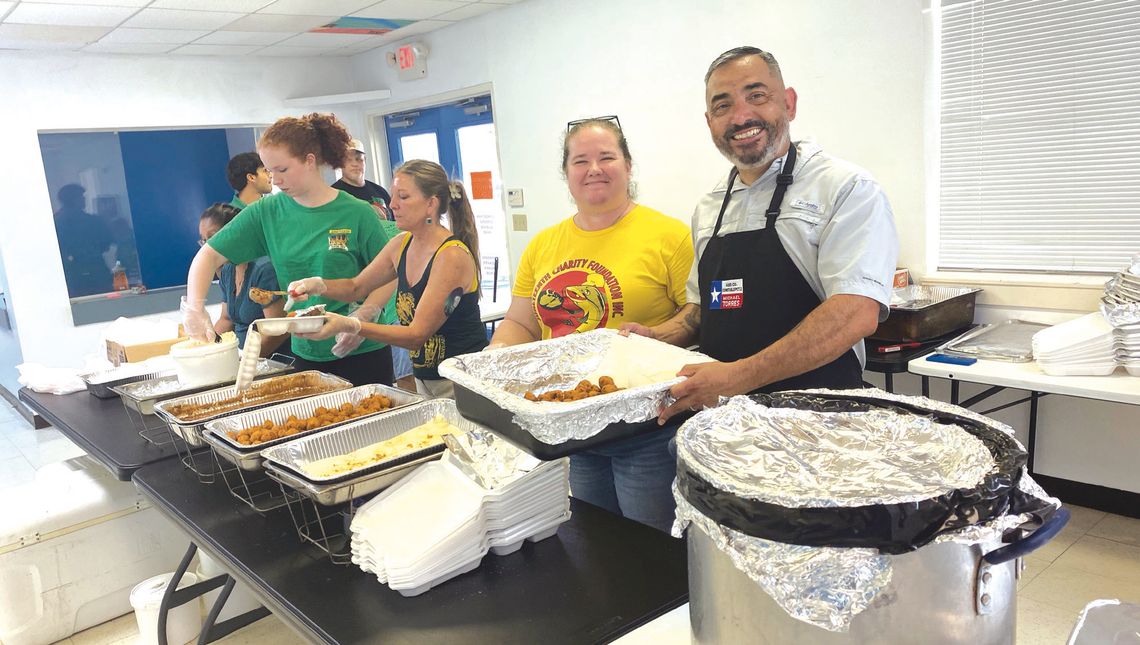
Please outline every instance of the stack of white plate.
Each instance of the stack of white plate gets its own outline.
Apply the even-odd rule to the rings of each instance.
[[[1046,374],[1058,376],[1069,376],[1084,375],[1090,376],[1109,375],[1117,367],[1113,328],[1099,311],[1070,321],[1050,327],[1035,334],[1032,340],[1034,359]]]
[[[1117,274],[1107,283],[1102,301],[1102,311],[1106,310],[1115,312],[1114,323],[1114,344],[1117,362],[1125,367],[1130,374],[1140,377],[1140,323],[1135,316],[1136,310],[1140,308],[1140,277],[1129,271],[1125,271]]]
[[[536,542],[554,535],[559,525],[569,519],[568,460],[539,462],[533,469],[499,485],[495,490],[484,489],[447,458],[426,464],[358,509],[351,524],[352,561],[404,596],[418,595],[447,580],[477,568],[488,550],[500,556],[511,553],[522,547],[524,541]]]

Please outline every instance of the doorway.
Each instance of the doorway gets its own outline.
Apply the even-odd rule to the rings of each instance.
[[[490,95],[481,95],[438,105],[416,108],[382,116],[390,163],[393,170],[406,160],[423,159],[439,163],[451,177],[462,181],[470,199],[479,235],[482,298],[481,309],[485,312],[505,309],[510,300],[507,234],[496,133]]]

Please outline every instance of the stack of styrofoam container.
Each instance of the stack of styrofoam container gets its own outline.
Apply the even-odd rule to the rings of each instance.
[[[1136,316],[1140,311],[1140,275],[1134,273],[1139,267],[1135,262],[1131,267],[1116,275],[1107,283],[1102,301],[1102,311],[1112,313],[1108,320],[1113,324],[1114,344],[1117,363],[1123,365],[1132,376],[1140,376],[1140,316]]]
[[[1117,366],[1113,328],[1099,311],[1044,329],[1033,336],[1032,343],[1034,359],[1046,374],[1058,376],[1074,376],[1078,375],[1097,376],[1111,374]]]
[[[488,550],[500,556],[511,553],[522,547],[524,541],[536,542],[554,535],[559,525],[569,519],[568,460],[540,462],[528,472],[522,472],[493,490],[487,490],[471,479],[446,456],[443,460],[426,464],[358,509],[351,524],[352,561],[404,596],[418,595],[447,580],[477,568]]]

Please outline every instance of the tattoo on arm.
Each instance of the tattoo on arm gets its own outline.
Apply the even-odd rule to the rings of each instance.
[[[458,306],[463,295],[463,288],[456,287],[449,295],[444,304],[444,311],[445,317],[449,317]]]
[[[681,326],[688,332],[694,334],[699,331],[700,321],[700,307],[690,307],[688,312],[680,321]]]

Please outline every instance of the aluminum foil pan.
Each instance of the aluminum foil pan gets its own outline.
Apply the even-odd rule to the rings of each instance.
[[[212,446],[219,455],[245,470],[259,470],[262,464],[261,450],[319,432],[342,426],[349,423],[371,418],[422,401],[423,396],[381,384],[369,384],[329,394],[321,395],[223,418],[206,423],[201,437]],[[278,425],[284,424],[291,414],[299,418],[311,417],[318,407],[334,408],[346,403],[358,404],[361,400],[376,394],[387,396],[392,402],[392,407],[376,413],[251,445],[242,444],[228,434],[271,420]]]
[[[98,398],[107,399],[113,398],[120,395],[114,388],[130,384],[173,375],[175,371],[173,367],[164,369],[142,368],[135,367],[135,369],[127,370],[118,369],[80,375],[86,384],[88,392]]]
[[[112,391],[120,396],[125,407],[139,412],[144,415],[154,414],[154,404],[163,399],[190,395],[219,387],[226,384],[226,382],[189,387],[181,383],[176,376],[172,374],[112,387]],[[259,359],[257,370],[258,378],[286,372],[292,369],[291,364],[270,359]]]
[[[166,422],[172,431],[192,446],[203,446],[201,434],[206,423],[224,417],[276,404],[352,387],[351,383],[339,377],[313,370],[268,378],[257,382],[244,392],[238,392],[235,385],[215,389],[193,395],[170,399],[155,404],[154,412]],[[174,406],[215,404],[238,396],[242,399],[211,412],[186,418],[180,417],[170,411]],[[294,388],[285,393],[263,394],[283,382],[295,383]]]
[[[1001,323],[983,325],[948,342],[939,350],[945,353],[975,358],[1013,362],[1029,362],[1033,360],[1032,336],[1051,325],[1015,320],[1008,320]]]
[[[330,506],[340,504],[384,490],[412,472],[421,465],[427,462],[439,459],[443,452],[434,452],[394,466],[359,477],[351,481],[335,484],[317,484],[303,479],[290,471],[275,468],[270,464],[266,464],[264,471],[267,476],[284,486],[295,491],[321,505]]]
[[[890,305],[891,309],[910,311],[918,311],[938,304],[945,301],[962,296],[982,291],[982,289],[970,287],[942,286],[930,286],[913,284],[904,288],[895,290],[892,296]]]
[[[329,431],[290,441],[261,451],[269,467],[285,471],[302,481],[318,485],[348,485],[392,467],[406,459],[406,455],[348,472],[322,478],[308,475],[302,467],[309,462],[344,455],[378,442],[385,441],[428,422],[440,414],[463,432],[475,430],[486,431],[483,427],[462,417],[451,399],[434,399],[408,406],[396,411],[361,421],[355,421]],[[432,450],[437,458],[444,448],[442,443]]]
[[[510,413],[518,426],[543,443],[554,444],[594,437],[612,423],[645,421],[656,418],[663,404],[670,402],[668,390],[683,379],[674,375],[686,364],[711,361],[707,356],[641,336],[621,336],[616,330],[599,329],[554,339],[450,358],[439,365],[440,374],[457,384],[482,396]],[[522,397],[529,390],[537,394],[554,389],[571,389],[584,379],[596,382],[601,375],[612,376],[621,391],[571,402],[532,402]]]

